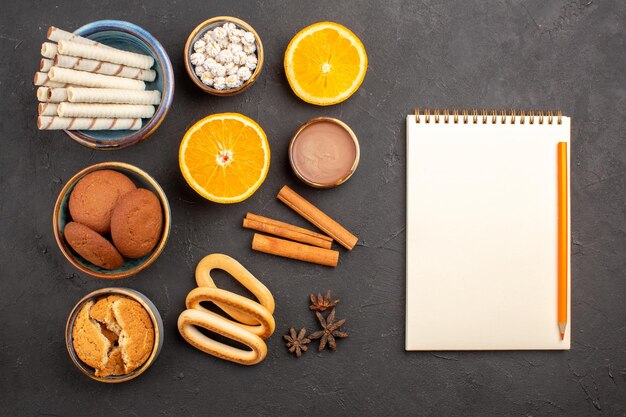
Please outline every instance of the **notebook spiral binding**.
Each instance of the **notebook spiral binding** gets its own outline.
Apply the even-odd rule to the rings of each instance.
[[[530,125],[534,124],[536,120],[538,124],[552,124],[555,122],[560,125],[562,122],[562,113],[560,110],[552,111],[528,111],[512,109],[507,112],[504,108],[498,111],[495,109],[473,109],[469,111],[463,108],[459,113],[459,109],[453,109],[452,112],[448,109],[435,109],[431,112],[430,108],[425,108],[421,114],[419,108],[415,108],[415,119],[416,123],[431,123],[431,119],[435,124],[442,123],[446,124],[451,123],[457,124],[460,123],[467,124],[469,123],[476,124],[480,123],[485,124],[508,124],[525,124],[527,120]]]

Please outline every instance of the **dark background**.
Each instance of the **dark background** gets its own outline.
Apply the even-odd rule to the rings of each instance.
[[[310,1],[306,2],[234,1],[101,1],[95,2],[5,1],[0,18],[0,216],[0,411],[7,416],[281,415],[584,416],[626,416],[626,254],[625,41],[626,2],[601,0],[519,1]],[[415,107],[559,108],[572,117],[572,350],[563,352],[404,352],[405,254],[405,115]],[[73,142],[62,132],[38,132],[36,126],[36,101],[32,78],[38,67],[40,46],[51,24],[71,31],[88,22],[106,18],[132,21],[155,35],[169,52],[176,75],[175,101],[161,128],[147,140],[121,152],[92,151]],[[163,255],[149,269],[130,279],[110,283],[80,274],[63,258],[54,241],[51,224],[53,204],[63,184],[77,171],[94,163],[114,160],[132,163],[152,174],[168,194],[173,216],[172,233]],[[268,341],[268,358],[256,367],[246,367],[215,359],[185,344],[175,328],[187,292],[195,286],[193,271],[200,258],[215,251],[236,257],[267,285],[276,299],[276,332]],[[110,285],[136,288],[154,301],[165,321],[165,342],[159,358],[148,372],[132,382],[116,386],[92,382],[75,368],[64,349],[64,325],[71,308],[87,292]],[[246,202],[226,207],[205,201],[187,186],[178,169],[178,145],[185,130],[204,115],[225,111],[241,112],[257,120],[267,133],[272,150],[271,169],[265,184]],[[369,54],[369,71],[359,91],[345,103],[327,108],[311,106],[297,99],[288,87],[282,67],[283,53],[290,38],[302,27],[324,19],[344,23],[361,38]],[[257,29],[265,45],[266,63],[258,83],[241,95],[221,99],[204,94],[189,81],[183,67],[183,48],[187,35],[201,20],[223,14],[241,17]],[[343,251],[336,270],[251,252],[252,233],[240,227],[246,210],[303,225],[307,224],[274,198],[281,185],[288,184],[361,237],[354,252]],[[286,146],[299,124],[320,115],[338,117],[350,125],[360,139],[361,163],[351,181],[333,190],[315,190],[299,183],[288,166]],[[290,326],[316,326],[308,309],[307,294],[332,288],[341,299],[338,311],[352,337],[338,342],[338,352],[309,351],[299,361],[287,353],[281,337]],[[223,275],[217,285],[235,288]]]

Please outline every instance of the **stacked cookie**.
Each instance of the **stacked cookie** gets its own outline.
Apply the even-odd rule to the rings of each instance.
[[[146,189],[139,188],[125,175],[115,170],[99,170],[86,175],[78,182],[70,194],[69,203],[69,210],[72,220],[64,228],[63,235],[68,245],[82,257],[93,264],[104,269],[111,270],[120,268],[124,262],[124,258],[136,259],[146,256],[154,249],[161,237],[163,229],[163,212],[160,201],[154,193]]]
[[[149,119],[155,114],[155,106],[161,102],[161,93],[157,90],[147,90],[148,83],[154,82],[157,76],[154,58],[148,55],[117,49],[51,26],[46,34],[49,41],[42,43],[40,69],[35,75],[34,84],[38,86],[37,97],[39,101],[37,122],[39,130],[139,130],[142,126],[142,119]]]
[[[153,350],[155,341],[155,331],[151,320],[146,310],[138,302],[119,295],[112,295],[98,299],[86,302],[78,314],[72,328],[72,342],[74,350],[82,362],[93,368],[96,376],[105,377],[129,374],[144,364]]]

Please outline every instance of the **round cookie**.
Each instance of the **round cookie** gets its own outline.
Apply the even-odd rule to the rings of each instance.
[[[111,218],[111,236],[114,244],[121,254],[129,258],[141,258],[152,251],[162,235],[163,223],[163,214],[161,205],[155,194],[148,190],[139,188],[126,194],[119,202],[113,211]]]
[[[116,269],[122,266],[124,260],[120,254],[112,244],[99,234],[88,227],[79,223],[73,222],[69,222],[65,227],[63,232],[66,242],[81,256],[95,265],[108,270]]]
[[[125,175],[119,172],[111,170],[97,170],[86,175],[77,182],[70,195],[69,202],[69,210],[72,217],[73,221],[83,224],[95,231],[102,234],[110,232],[111,215],[114,208],[121,198],[127,193],[136,189],[134,183]]]

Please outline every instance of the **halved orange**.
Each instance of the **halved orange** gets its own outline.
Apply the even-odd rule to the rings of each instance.
[[[368,63],[367,55],[363,44],[355,34],[342,25],[332,22],[320,22],[302,29],[290,42],[285,53],[284,62],[285,73],[292,89],[297,96],[308,103],[324,106],[336,104],[345,100],[357,91],[364,79]]]
[[[184,135],[179,150],[179,163],[182,174],[189,185],[204,198],[216,202],[225,204],[241,202],[251,196],[260,186],[266,178],[270,164],[270,149],[265,132],[255,121],[241,114],[235,113],[221,113],[207,116],[194,124]]]

